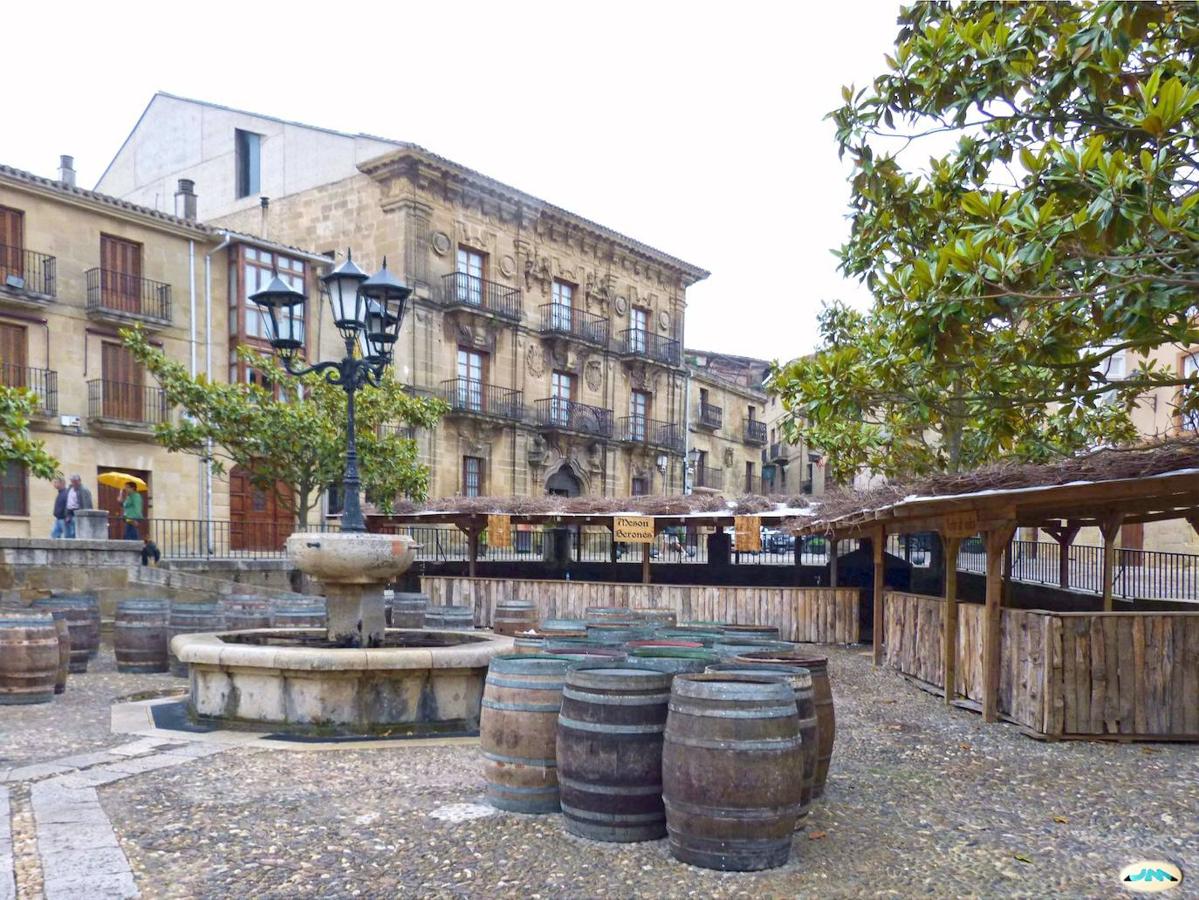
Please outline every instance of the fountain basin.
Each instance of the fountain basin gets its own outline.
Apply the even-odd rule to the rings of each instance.
[[[484,632],[386,629],[384,646],[360,649],[332,646],[323,629],[265,629],[249,631],[179,635],[172,640],[171,650],[181,662],[188,664],[191,689],[189,710],[197,720],[296,733],[389,734],[477,734],[484,682],[491,657],[512,651],[513,639]]]

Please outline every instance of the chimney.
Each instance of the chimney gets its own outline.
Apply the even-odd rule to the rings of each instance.
[[[65,185],[72,188],[76,186],[76,173],[73,166],[73,157],[68,155],[60,155],[59,181]]]
[[[179,179],[175,199],[175,215],[181,218],[195,221],[197,214],[197,196],[194,190],[194,181],[190,179]]]

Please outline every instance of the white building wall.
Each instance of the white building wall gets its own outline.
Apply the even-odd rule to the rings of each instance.
[[[197,214],[202,221],[258,206],[260,196],[278,198],[349,177],[357,172],[357,164],[395,149],[399,144],[369,137],[343,134],[159,93],[154,98],[96,186],[96,190],[166,212],[174,212],[174,196],[179,178],[193,179],[198,197]],[[260,189],[254,195],[240,199],[236,198],[235,131],[239,129],[262,135]]]

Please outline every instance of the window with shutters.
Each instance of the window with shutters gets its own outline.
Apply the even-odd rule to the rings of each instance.
[[[631,392],[630,405],[630,437],[636,441],[645,441],[647,436],[648,419],[651,400],[651,396],[648,392],[637,390]]]
[[[236,198],[240,199],[258,194],[260,190],[261,162],[261,146],[262,136],[252,132],[235,129]]]
[[[554,330],[568,332],[572,331],[574,285],[555,278],[552,284],[551,326]]]
[[[0,515],[11,516],[25,516],[29,514],[28,508],[27,473],[23,465],[15,461],[9,461],[0,465]]]
[[[462,479],[463,489],[463,495],[467,497],[477,497],[483,495],[483,458],[471,456],[463,456],[463,475]]]
[[[24,265],[24,214],[21,210],[0,206],[0,286],[4,286],[10,276],[14,279],[25,280],[27,275]]]
[[[142,309],[142,244],[102,233],[100,249],[101,262],[100,279],[100,294],[101,302],[105,308],[136,314],[148,311]]]
[[[477,306],[483,303],[483,284],[486,268],[486,255],[480,252],[464,246],[458,246],[456,269],[458,276],[455,280],[458,301]]]
[[[467,348],[460,347],[458,351],[457,366],[456,396],[455,401],[457,408],[478,412],[483,410],[483,393],[486,354]]]
[[[647,336],[649,329],[649,311],[639,307],[631,307],[630,313],[629,352],[645,354],[647,347]]]
[[[649,478],[634,476],[631,480],[631,494],[635,496],[649,495]]]
[[[554,423],[564,427],[569,425],[572,412],[572,402],[574,398],[575,380],[572,374],[555,370],[551,377],[551,418]]]
[[[27,369],[27,331],[25,326],[0,321],[0,384],[12,387],[32,387],[29,382],[29,373]]]

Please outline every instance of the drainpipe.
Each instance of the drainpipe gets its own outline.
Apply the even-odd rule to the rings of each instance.
[[[204,262],[205,346],[205,373],[208,380],[212,380],[212,342],[211,263],[214,255],[228,248],[233,242],[227,233],[222,233],[223,239],[221,243],[206,254]],[[207,545],[210,552],[215,540],[212,509],[213,499],[212,474],[212,461],[213,446],[210,438],[207,442],[203,465],[204,499],[203,519],[207,522]]]

